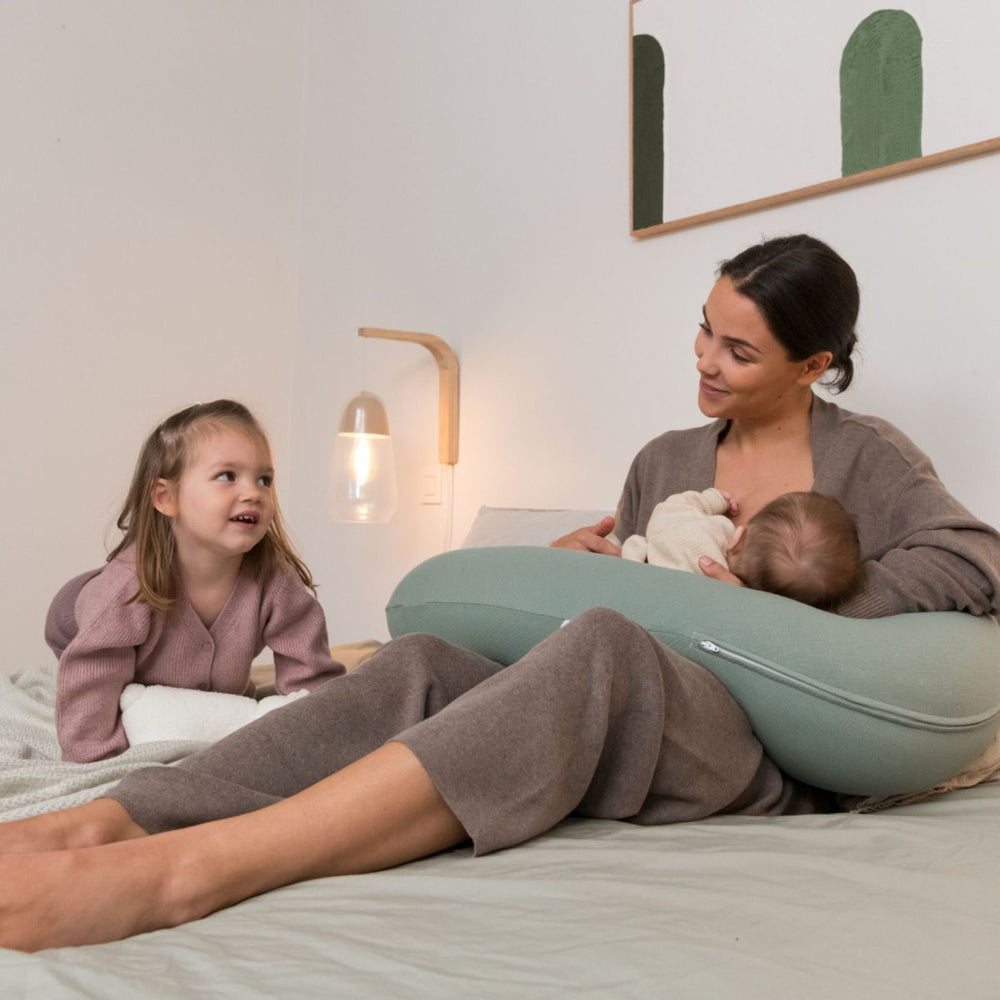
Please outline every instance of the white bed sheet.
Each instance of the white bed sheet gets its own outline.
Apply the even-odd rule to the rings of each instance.
[[[840,1000],[845,997],[913,1000],[926,997],[995,1000],[1000,991],[994,953],[1000,930],[994,898],[1000,879],[1000,785],[991,784],[873,815],[846,814],[772,819],[725,818],[665,828],[645,828],[610,821],[572,820],[527,844],[475,860],[466,848],[375,875],[313,881],[253,899],[190,925],[111,944],[26,955],[0,951],[0,981],[5,997],[367,997],[378,998],[651,997]]]

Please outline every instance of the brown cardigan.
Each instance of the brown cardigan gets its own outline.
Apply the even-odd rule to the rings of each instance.
[[[1000,537],[996,530],[975,518],[940,482],[928,457],[891,424],[878,418],[853,414],[816,395],[810,418],[815,490],[838,499],[857,519],[866,579],[864,590],[837,610],[844,615],[869,618],[916,611],[957,610],[982,615],[996,611],[1000,589]],[[654,506],[667,496],[684,490],[704,490],[714,484],[716,446],[728,423],[720,420],[698,428],[668,432],[649,442],[636,456],[629,471],[616,516],[615,536],[621,540],[632,534],[644,534]]]

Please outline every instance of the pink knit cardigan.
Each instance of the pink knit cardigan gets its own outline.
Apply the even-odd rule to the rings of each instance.
[[[78,632],[60,657],[56,702],[56,726],[64,760],[86,762],[116,755],[128,747],[119,712],[119,699],[124,686],[131,682],[252,695],[254,688],[249,676],[252,659],[266,646],[273,651],[278,693],[313,688],[345,672],[343,665],[331,659],[323,609],[290,568],[282,567],[260,584],[244,566],[226,605],[209,628],[182,595],[170,612],[160,614],[141,601],[128,602],[138,590],[133,552],[126,549],[82,588],[74,606]]]

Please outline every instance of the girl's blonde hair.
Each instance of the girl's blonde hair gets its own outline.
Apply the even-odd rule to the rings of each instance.
[[[232,400],[222,400],[190,406],[167,418],[149,435],[140,452],[127,496],[116,523],[124,537],[108,557],[109,562],[130,545],[134,545],[139,590],[132,600],[142,600],[158,611],[166,612],[178,598],[174,566],[175,542],[169,519],[153,506],[153,492],[159,479],[176,483],[184,470],[193,441],[222,426],[231,427],[244,433],[270,453],[270,446],[263,428],[245,406]],[[280,564],[295,570],[305,586],[315,593],[316,585],[308,569],[296,551],[285,530],[275,494],[273,519],[264,538],[245,555],[256,580],[264,579]]]

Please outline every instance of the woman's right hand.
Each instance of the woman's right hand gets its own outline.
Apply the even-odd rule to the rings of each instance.
[[[621,557],[621,548],[605,538],[614,530],[615,518],[607,515],[594,525],[580,528],[550,543],[550,547],[592,552],[613,556]]]

